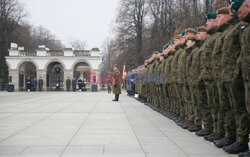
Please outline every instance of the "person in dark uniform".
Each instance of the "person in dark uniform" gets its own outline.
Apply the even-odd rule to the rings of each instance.
[[[72,83],[72,88],[75,93],[76,90],[76,80],[77,79],[73,78]]]
[[[33,91],[36,91],[37,85],[37,80],[38,79],[34,78],[33,83]]]
[[[39,91],[42,91],[43,89],[43,80],[41,76],[40,79],[38,81],[38,85]]]
[[[31,82],[31,78],[29,77],[28,76],[26,83],[26,91],[30,92],[31,90],[31,86],[32,86]]]
[[[66,81],[66,86],[68,93],[70,91],[71,85],[71,81],[69,77],[68,77]]]
[[[79,91],[82,91],[83,83],[83,82],[82,78],[79,78],[78,83]]]

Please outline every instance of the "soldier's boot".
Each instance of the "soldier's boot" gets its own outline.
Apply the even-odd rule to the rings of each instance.
[[[171,119],[176,122],[176,121],[182,119],[178,116],[180,115],[178,115],[174,113],[173,112]]]
[[[219,140],[215,140],[214,143],[218,148],[223,148],[224,146],[228,146],[234,143],[235,141],[235,139],[227,138],[229,137],[224,137],[224,138]]]
[[[203,129],[197,132],[196,133],[197,136],[206,136],[212,133],[212,130],[208,129]]]
[[[185,120],[181,117],[178,117],[178,118],[174,120],[177,124],[182,122],[183,121]]]
[[[180,125],[178,125],[184,129],[187,129],[193,126],[194,124],[191,122],[187,120],[186,120]]]
[[[186,119],[180,116],[180,120],[177,122],[179,123],[175,123],[179,126],[183,125],[186,121]]]
[[[239,157],[250,157],[250,151],[245,152],[239,153]]]
[[[224,151],[229,153],[232,154],[237,154],[241,152],[249,151],[249,147],[248,144],[241,143],[237,142],[234,143],[228,146],[224,146],[223,149]]]
[[[224,135],[222,134],[216,133],[212,133],[212,134],[205,136],[204,139],[208,141],[212,142],[216,140],[219,140],[224,138]]]
[[[170,113],[168,117],[172,120],[176,119],[178,116],[178,115],[174,113]]]
[[[187,129],[191,132],[196,132],[201,130],[202,128],[202,126],[200,125],[195,125]]]

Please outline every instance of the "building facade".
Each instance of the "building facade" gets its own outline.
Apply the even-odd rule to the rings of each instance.
[[[9,70],[9,78],[10,84],[14,84],[15,91],[20,91],[25,90],[26,86],[26,81],[29,76],[32,79],[43,79],[44,84],[43,86],[43,90],[53,90],[59,85],[61,90],[66,90],[66,79],[76,79],[76,82],[79,78],[83,79],[87,79],[87,75],[91,72],[91,78],[97,80],[101,70],[102,64],[102,57],[101,53],[98,48],[94,48],[89,51],[84,50],[80,51],[75,51],[71,48],[66,48],[63,50],[50,50],[43,45],[39,46],[35,52],[26,52],[23,47],[20,47],[16,44],[12,43],[9,52],[9,56],[6,56],[6,60]],[[87,87],[91,87],[88,84]]]

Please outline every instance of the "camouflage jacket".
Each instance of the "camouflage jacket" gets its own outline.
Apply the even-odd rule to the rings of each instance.
[[[214,28],[210,30],[209,29],[208,34],[210,34],[210,35],[205,41],[203,45],[203,51],[201,55],[201,70],[202,68],[201,75],[201,79],[206,80],[213,80],[212,73],[212,54],[215,42],[218,37],[219,37],[220,33],[217,32],[217,28]]]
[[[172,83],[171,82],[171,63],[174,57],[174,53],[172,51],[171,54],[170,52],[168,56],[165,60],[165,63],[163,75],[165,77],[163,77],[165,85],[166,84]]]
[[[177,70],[178,72],[178,76],[177,74],[178,78],[178,83],[185,83],[187,81],[186,78],[186,60],[189,53],[190,55],[190,51],[186,48],[182,50],[180,56],[179,56],[177,64],[178,64],[178,68]]]
[[[212,69],[213,79],[216,80],[222,80],[222,48],[224,43],[224,39],[226,35],[231,28],[232,19],[231,21],[223,25],[218,28],[218,33],[220,33],[220,35],[216,41],[215,44],[212,54]]]
[[[186,59],[185,70],[186,82],[184,82],[190,84],[191,82],[192,77],[191,74],[191,67],[193,55],[193,52],[197,47],[196,43],[195,45],[194,45],[191,47],[186,49],[185,51],[187,54]]]
[[[196,48],[194,48],[194,50],[190,53],[192,54],[191,65],[189,73],[190,73],[190,84],[195,86],[196,85],[197,85],[199,78],[199,77],[201,73],[201,64],[200,60],[201,54],[203,51],[203,47],[204,41],[197,41],[196,44]]]
[[[241,51],[242,65],[242,69],[243,79],[249,81],[250,79],[250,25],[249,27],[250,21],[250,14],[244,19],[243,20],[243,21],[248,23],[248,25],[245,29],[242,36],[241,43]]]
[[[177,83],[178,77],[178,59],[180,55],[184,49],[185,44],[177,46],[176,51],[174,54],[174,56],[171,62],[171,83]]]
[[[245,27],[249,24],[243,21],[239,21],[238,23],[234,24],[233,23],[233,28],[229,30],[229,31],[225,37],[224,42],[222,49],[222,80],[225,82],[232,82],[233,80],[234,73],[236,68],[237,60],[239,57],[241,50],[241,46],[240,40],[242,37],[244,30],[240,29],[243,27]]]

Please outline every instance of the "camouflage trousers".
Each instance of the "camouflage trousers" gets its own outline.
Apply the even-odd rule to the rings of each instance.
[[[223,92],[225,92],[227,97],[229,101],[229,104],[226,106],[229,107],[229,108],[226,113],[225,122],[225,137],[231,138],[232,139],[236,139],[236,125],[235,118],[236,114],[234,108],[234,104],[235,102],[233,88],[233,83],[229,82],[225,83],[224,81],[223,85],[225,86],[225,91]]]
[[[195,125],[200,126],[202,125],[202,116],[201,112],[200,107],[198,104],[198,90],[196,86],[192,84],[189,85],[190,89],[192,103],[192,107],[194,111],[194,121],[193,121]]]
[[[213,130],[213,120],[211,110],[211,106],[208,105],[208,98],[206,89],[205,84],[206,83],[202,80],[200,80],[197,85],[198,93],[198,97],[197,101],[200,109],[201,110],[203,126],[204,126],[204,129]]]
[[[158,91],[158,89],[157,85],[153,84],[152,93],[153,100],[153,104],[157,107],[159,107],[159,102],[158,101],[159,99],[157,89]]]
[[[250,114],[250,81],[244,81],[245,89],[245,102],[246,108],[249,114]]]
[[[178,115],[180,114],[179,106],[177,104],[177,97],[175,89],[175,84],[167,84],[167,88],[166,86],[170,99],[169,101],[170,107],[170,112],[172,112]]]
[[[213,102],[215,109],[217,109],[218,110],[214,111],[214,116],[217,117],[217,121],[214,122],[214,127],[215,133],[222,134],[220,135],[225,135],[225,118],[226,114],[230,108],[226,94],[223,89],[225,89],[225,88],[222,83],[221,80],[216,80],[214,81],[213,96]]]
[[[171,103],[170,99],[169,88],[170,88],[169,85],[165,84],[163,84],[163,91],[164,95],[163,93],[164,101],[164,109],[169,112],[171,112]]]
[[[181,86],[183,86],[183,99],[185,111],[185,115],[186,119],[192,122],[194,122],[195,117],[194,112],[194,105],[192,104],[191,93],[189,85],[186,83],[185,83]]]
[[[248,134],[249,136],[250,130],[250,121],[249,116],[250,116],[247,110],[246,105],[247,99],[249,99],[248,95],[249,89],[248,82],[244,81],[240,74],[234,77],[233,88],[234,99],[233,110],[235,114],[236,130],[236,140],[241,143],[247,144],[249,141]],[[245,93],[245,94],[242,93],[246,92]]]
[[[158,99],[159,106],[161,109],[165,109],[165,96],[166,98],[165,94],[166,96],[165,91],[166,93],[165,89],[165,85],[164,84],[160,84],[159,86],[158,84],[158,95],[159,101]]]
[[[180,117],[185,118],[185,111],[183,99],[183,94],[182,96],[183,92],[183,86],[180,84],[176,83],[174,87],[176,98],[175,102],[176,100],[175,106],[176,104],[176,110],[179,110],[179,113]]]

